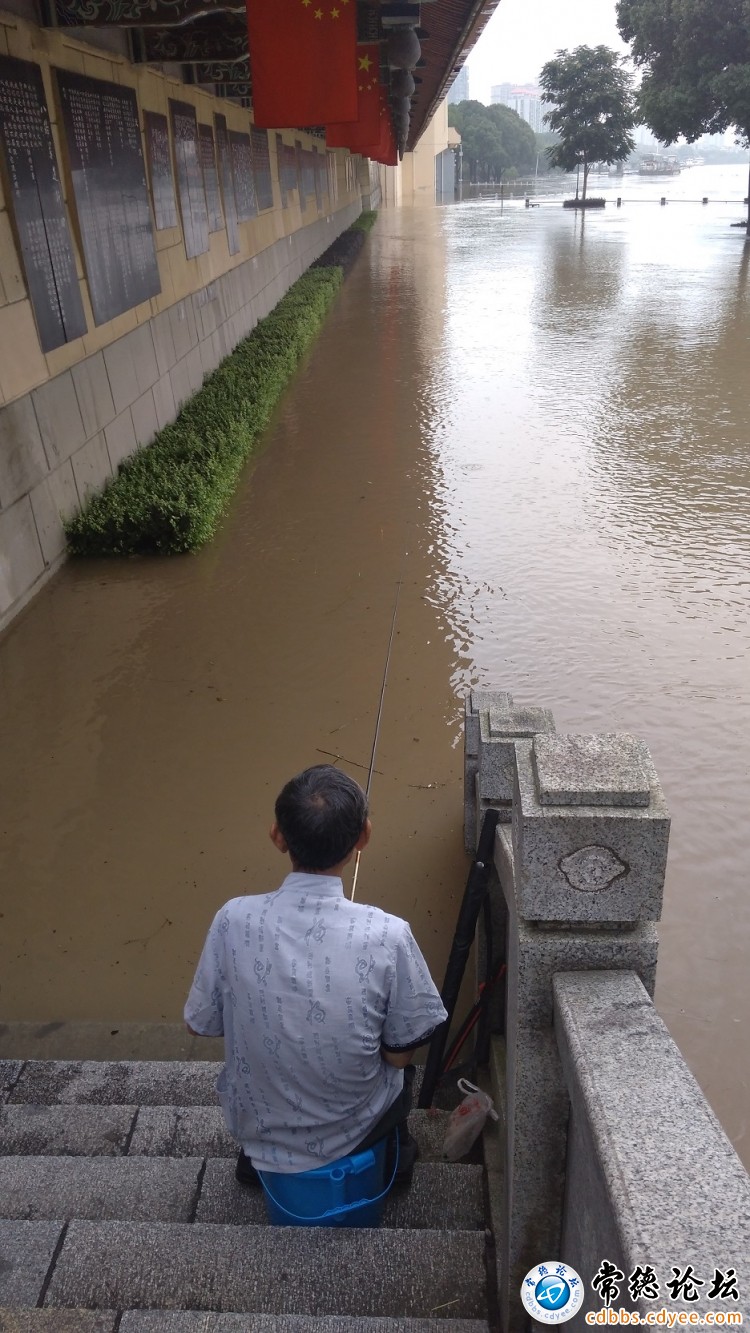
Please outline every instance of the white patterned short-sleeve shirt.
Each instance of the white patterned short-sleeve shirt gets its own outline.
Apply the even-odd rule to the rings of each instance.
[[[235,898],[220,909],[211,925],[185,1009],[185,1021],[200,1035],[225,1037],[225,1066],[216,1084],[228,1128],[257,1168],[292,1173],[327,1164],[354,1149],[402,1091],[404,1073],[382,1060],[381,1047],[397,1053],[424,1043],[447,1014],[407,922],[380,909],[346,900],[340,878],[292,872],[273,894]]]

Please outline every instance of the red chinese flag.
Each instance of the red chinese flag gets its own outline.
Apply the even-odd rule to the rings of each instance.
[[[379,80],[380,58],[378,43],[358,44],[355,55],[358,99],[358,115],[356,121],[327,124],[326,129],[326,143],[329,148],[348,148],[355,152],[360,152],[363,146],[371,143],[378,138],[380,123],[380,84]]]
[[[387,165],[395,166],[398,162],[398,154],[390,109],[384,92],[381,89],[380,132],[377,141],[359,150],[363,155]]]
[[[384,155],[380,159],[384,164],[397,167],[399,159],[395,133],[391,116],[388,114],[386,126],[385,145]]]
[[[246,0],[249,36],[254,122],[260,128],[295,128],[358,119],[358,99],[356,68],[356,0]]]
[[[369,157],[375,160],[381,149],[384,141],[385,119],[388,113],[388,105],[385,90],[381,87],[379,91],[378,118],[374,133],[369,142],[361,146],[358,151],[364,156]]]

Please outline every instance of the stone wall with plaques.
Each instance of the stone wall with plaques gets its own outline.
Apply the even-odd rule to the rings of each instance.
[[[41,71],[37,64],[0,56],[0,156],[14,226],[42,351],[47,352],[84,335],[87,327],[80,290]]]
[[[186,256],[190,259],[206,253],[209,247],[209,224],[207,202],[200,156],[197,119],[195,107],[190,104],[170,99],[169,104],[172,127],[177,180]]]
[[[152,202],[156,229],[161,230],[177,227],[179,223],[176,204],[167,116],[147,110],[144,114],[144,132],[151,187]]]
[[[54,69],[62,115],[63,141],[68,161],[95,324],[100,325],[160,293],[161,285],[154,241],[135,89],[61,69]]]
[[[229,253],[236,254],[240,247],[238,227],[238,217],[230,148],[226,118],[223,114],[216,113],[215,124],[218,162],[224,215],[226,223]]]
[[[314,196],[300,205],[293,138],[308,152],[315,141],[304,133],[280,135],[282,154],[266,134],[253,136],[249,111],[195,86],[181,85],[147,65],[132,65],[119,53],[86,45],[70,30],[45,30],[0,9],[0,613],[0,630],[57,567],[64,556],[63,516],[75,511],[90,491],[101,489],[123,461],[167,424],[208,374],[362,209],[359,188],[343,189],[337,207],[321,217]],[[277,171],[283,158],[291,188],[283,209]]]
[[[281,136],[277,134],[277,155],[279,179],[282,197],[282,206],[286,208],[289,204],[293,196],[299,189],[296,151],[294,145],[288,144],[283,141]]]
[[[266,130],[253,128],[251,132],[253,169],[257,204],[260,211],[272,208],[274,203],[273,192],[273,180],[269,146],[269,136]]]
[[[199,152],[207,204],[209,232],[220,231],[224,226],[224,219],[221,202],[213,127],[208,124],[198,124]]]
[[[253,168],[253,158],[250,134],[229,130],[230,151],[238,218],[240,222],[249,221],[257,215],[258,209],[256,198]]]

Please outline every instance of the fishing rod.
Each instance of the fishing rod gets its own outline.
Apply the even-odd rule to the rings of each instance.
[[[370,762],[365,790],[365,795],[368,802],[373,774],[382,715],[387,680],[402,581],[399,576],[393,609],[377,714]],[[354,900],[361,856],[361,850],[357,850],[350,900]]]

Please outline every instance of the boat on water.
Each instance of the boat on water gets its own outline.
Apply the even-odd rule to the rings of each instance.
[[[642,157],[639,163],[638,174],[642,176],[672,176],[680,174],[681,168],[678,159],[674,156],[653,154]]]

